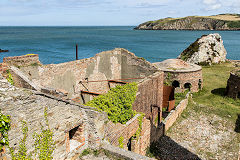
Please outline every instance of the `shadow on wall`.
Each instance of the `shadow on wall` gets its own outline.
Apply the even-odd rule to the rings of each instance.
[[[240,133],[240,115],[239,113],[235,124],[235,130],[234,131],[238,133]]]
[[[226,88],[218,88],[211,91],[212,94],[222,96],[226,96]]]
[[[185,148],[181,146],[169,137],[167,136],[162,136],[159,140],[151,145],[149,150],[153,156],[160,160],[201,160],[198,156],[194,154]]]

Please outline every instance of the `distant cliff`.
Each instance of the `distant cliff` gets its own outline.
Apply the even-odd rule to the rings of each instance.
[[[166,18],[154,21],[149,21],[141,24],[135,28],[133,29],[142,30],[240,30],[240,15],[238,14],[220,14],[222,15],[208,16],[192,16],[181,18]]]

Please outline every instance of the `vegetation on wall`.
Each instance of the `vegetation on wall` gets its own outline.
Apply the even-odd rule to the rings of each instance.
[[[139,125],[138,129],[134,135],[133,138],[134,139],[138,140],[140,136],[142,129],[143,117],[144,119],[145,114],[143,113],[139,113],[141,114],[138,118]]]
[[[164,81],[164,85],[171,86],[172,86],[172,79],[173,75],[169,72],[168,72],[167,76],[166,76]]]
[[[13,77],[12,76],[9,70],[7,70],[7,75],[8,75],[7,79],[10,84],[13,85],[14,85]]]
[[[119,137],[118,141],[119,143],[119,147],[122,148],[123,148],[124,143],[123,145],[124,137],[120,136],[122,137]]]
[[[119,122],[120,123],[124,124],[133,117],[134,117],[136,113],[132,109],[132,105],[134,102],[136,97],[137,89],[138,91],[137,83],[131,83],[121,86],[116,86],[115,88],[111,88],[109,92],[107,94],[101,95],[86,103],[86,106],[88,106],[96,108],[99,110],[106,112],[108,115],[109,120],[110,120],[115,123]]]
[[[23,137],[20,142],[18,151],[16,154],[13,148],[10,148],[10,151],[12,160],[29,160],[33,159],[30,157],[33,155],[29,154],[28,156],[26,145],[26,140],[28,136],[28,129],[27,122],[23,121],[22,122],[22,129]]]
[[[10,116],[8,115],[3,115],[0,111],[0,153],[1,151],[4,146],[9,144],[8,139],[8,132],[10,128]]]
[[[55,148],[55,143],[53,140],[53,133],[50,128],[49,125],[47,117],[47,108],[45,108],[44,113],[44,115],[46,126],[41,125],[41,133],[34,133],[33,137],[34,141],[34,146],[35,148],[34,153],[36,157],[40,160],[49,160],[53,159],[53,156],[52,155]],[[13,148],[10,148],[10,150],[11,156],[13,160],[31,160],[32,158],[32,153],[29,154],[27,149],[26,146],[26,140],[28,136],[28,127],[26,122],[24,121],[22,121],[22,129],[23,137],[20,142],[18,149],[18,151],[16,154]]]
[[[37,154],[39,159],[42,160],[49,160],[53,158],[52,155],[53,152],[55,148],[55,144],[53,140],[53,132],[51,131],[47,117],[47,108],[45,108],[44,112],[44,116],[46,125],[46,129],[45,130],[43,126],[41,126],[41,133],[37,134],[36,132],[33,137],[35,141],[34,145],[35,147],[35,151]]]

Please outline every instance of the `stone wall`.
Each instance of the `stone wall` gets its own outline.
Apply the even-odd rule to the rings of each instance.
[[[191,83],[191,91],[194,92],[198,92],[200,88],[201,90],[203,86],[202,70],[198,70],[200,71],[188,72],[172,72],[164,71],[164,75],[165,79],[169,79],[172,81],[170,82],[177,81],[178,81],[180,86],[174,90],[177,92],[182,92],[186,89],[185,84],[189,83],[190,85]]]
[[[163,122],[164,126],[164,131],[167,131],[174,123],[181,114],[185,108],[186,108],[188,104],[188,99],[190,94],[189,92],[186,96],[186,99],[182,100],[177,106],[174,110],[172,110],[164,120]]]
[[[1,110],[3,114],[11,116],[11,129],[9,132],[9,137],[10,147],[14,147],[12,148],[16,151],[21,139],[23,136],[21,130],[21,121],[26,121],[28,126],[28,135],[26,143],[26,147],[29,152],[34,151],[33,142],[34,144],[33,135],[35,132],[40,133],[41,128],[41,124],[44,125],[44,110],[46,106],[48,110],[48,119],[50,127],[54,134],[53,139],[56,143],[56,148],[53,154],[54,159],[70,159],[75,156],[79,156],[83,150],[89,147],[92,148],[99,148],[100,146],[101,140],[104,136],[104,125],[107,118],[106,114],[98,112],[91,108],[72,103],[68,101],[60,100],[54,97],[50,97],[39,92],[34,92],[30,90],[16,88],[12,86],[0,75],[0,92]],[[74,148],[70,151],[68,146],[70,138],[68,140],[69,131],[77,126],[81,126],[81,130],[78,132],[80,135],[79,141],[81,141],[78,148]],[[10,158],[9,149],[7,149],[6,155],[8,160]]]
[[[236,70],[238,71],[232,71],[230,74],[230,78],[228,79],[227,86],[227,95],[232,98],[237,99],[235,98],[240,98],[240,70]]]
[[[13,65],[18,67],[23,66],[37,65],[40,64],[38,55],[36,54],[31,54],[27,55],[19,56],[11,57],[7,57],[3,58],[3,62],[10,66]]]

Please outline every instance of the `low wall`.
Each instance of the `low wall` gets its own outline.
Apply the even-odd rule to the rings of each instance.
[[[115,146],[119,146],[119,138],[122,137],[124,138],[123,142],[124,146],[124,149],[128,150],[127,145],[127,144],[129,140],[136,132],[139,126],[139,124],[138,117],[140,116],[138,113],[137,115],[127,122],[125,125],[118,123],[115,124],[110,121],[106,124],[105,129],[105,139],[110,142],[110,144],[114,145]]]
[[[161,137],[164,135],[164,128],[162,124],[158,126],[156,126],[149,120],[145,118],[144,117],[143,121],[141,134],[138,140],[137,139],[133,139],[131,143],[131,151],[132,151],[139,154],[144,155],[146,154],[147,149],[150,145],[152,143],[156,141]]]
[[[151,158],[144,156],[138,154],[133,152],[127,151],[118,147],[113,146],[111,145],[105,144],[101,147],[104,149],[108,151],[113,155],[121,159],[121,158],[127,160],[153,160],[155,159]]]
[[[10,67],[11,65],[18,66],[27,66],[31,65],[40,64],[38,55],[37,54],[33,54],[31,55],[16,56],[14,57],[7,57],[3,58],[3,62],[9,65]]]
[[[174,110],[172,110],[169,114],[164,120],[163,122],[165,130],[166,131],[170,128],[181,114],[185,108],[186,108],[188,104],[188,100],[190,93],[190,92],[186,95],[186,99],[182,100],[177,106]]]

